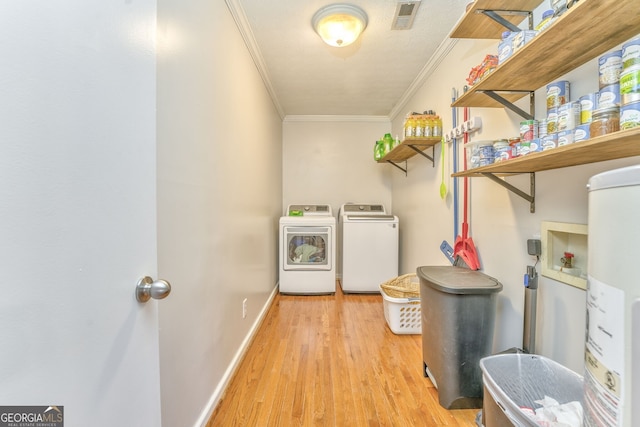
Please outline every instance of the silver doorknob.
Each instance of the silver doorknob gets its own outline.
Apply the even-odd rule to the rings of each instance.
[[[169,282],[160,279],[155,281],[150,276],[145,276],[139,280],[136,286],[136,298],[138,302],[147,302],[150,298],[157,299],[162,299],[168,296],[171,290],[171,286]]]

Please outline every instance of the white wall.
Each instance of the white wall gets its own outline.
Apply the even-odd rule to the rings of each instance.
[[[471,197],[470,232],[479,253],[483,272],[498,279],[505,286],[499,297],[494,348],[495,352],[522,346],[524,286],[523,277],[527,265],[533,265],[536,259],[527,254],[526,239],[540,237],[541,222],[546,220],[586,224],[587,218],[587,193],[585,187],[589,177],[599,172],[639,162],[634,158],[536,173],[536,210],[534,214],[529,213],[529,203],[486,178],[469,179]],[[438,248],[443,240],[454,243],[454,206],[452,194],[454,180],[448,176],[452,171],[452,146],[446,146],[445,165],[449,194],[444,202],[439,195],[441,171],[439,149],[435,169],[419,155],[409,160],[409,177],[393,171],[393,206],[404,225],[401,229],[401,273],[411,272],[421,265],[447,265],[448,261]],[[537,353],[550,357],[578,372],[583,370],[585,295],[583,290],[540,276],[538,296]],[[433,108],[443,116],[445,130],[452,128],[451,88],[461,90],[470,69],[481,62],[485,55],[497,52],[497,41],[459,40],[446,58],[407,104],[403,111]],[[483,119],[483,131],[472,136],[472,140],[494,139],[518,136],[520,117],[504,109],[470,108],[470,117],[479,116]],[[597,89],[597,58],[563,77],[571,82],[572,100]],[[536,117],[544,117],[546,113],[546,87],[536,91]],[[525,174],[507,178],[508,182],[529,192],[529,176]],[[393,118],[393,132],[400,132],[404,117]],[[459,220],[462,221],[462,202],[463,180],[459,178],[460,209]],[[528,101],[526,97],[517,105],[528,111]],[[458,164],[462,167],[462,156]]]
[[[277,283],[277,224],[282,204],[282,122],[269,96],[230,13],[223,1],[192,0],[160,0],[158,10],[158,211],[160,276],[172,280],[173,294],[160,304],[160,320],[162,416],[164,426],[204,425],[218,400],[260,315]],[[242,301],[248,299],[248,317],[242,318]]]
[[[283,212],[290,203],[317,203],[330,204],[336,216],[341,205],[348,202],[382,203],[391,210],[391,184],[389,172],[373,160],[373,147],[376,141],[390,130],[390,121],[387,117],[315,116],[289,116],[285,118],[283,132]]]

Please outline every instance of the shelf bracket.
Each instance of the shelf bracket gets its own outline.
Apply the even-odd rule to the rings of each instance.
[[[432,152],[431,156],[430,156],[426,154],[421,150],[414,145],[409,144],[408,146],[414,150],[419,154],[423,156],[432,162],[432,167],[435,167],[434,154],[434,146],[430,147],[432,148]]]
[[[486,10],[480,9],[475,12],[481,13],[487,16],[510,31],[517,32],[521,31],[521,29],[504,18],[502,15],[512,15],[527,16],[529,19],[529,29],[533,29],[532,24],[532,13],[525,11],[496,10]]]
[[[404,168],[399,165],[396,163],[390,160],[387,160],[387,162],[399,169],[403,171],[405,174],[406,177],[407,175],[407,163],[405,160],[405,166]]]
[[[501,96],[494,91],[486,90],[482,91],[477,91],[483,93],[498,102],[504,106],[527,120],[534,120],[534,116],[533,113],[528,113],[516,106],[512,103]],[[530,108],[533,112],[534,104],[534,92],[524,91],[530,94]],[[513,92],[518,92],[516,91],[510,91]]]
[[[530,203],[530,213],[535,213],[535,173],[531,172],[530,174],[530,194],[528,194],[495,175],[495,174],[487,172],[482,172],[481,175],[491,179],[498,184],[524,199]]]

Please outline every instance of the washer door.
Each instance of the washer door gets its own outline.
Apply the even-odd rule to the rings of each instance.
[[[283,264],[284,270],[332,270],[332,257],[331,250],[332,246],[331,237],[332,239],[331,227],[327,226],[284,226],[283,231]]]

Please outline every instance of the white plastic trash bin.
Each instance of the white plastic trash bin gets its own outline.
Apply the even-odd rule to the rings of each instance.
[[[562,404],[576,401],[583,405],[584,400],[583,379],[580,375],[552,360],[539,355],[515,353],[513,354],[500,354],[486,357],[480,360],[484,387],[483,416],[483,427],[501,427],[510,425],[530,427],[538,427],[537,423],[524,412],[523,408],[535,409],[540,407],[535,401],[544,399],[547,395]]]

